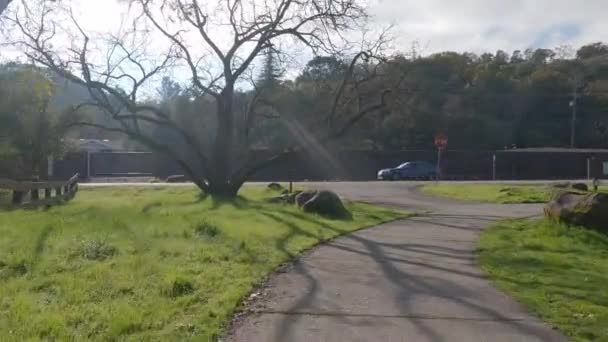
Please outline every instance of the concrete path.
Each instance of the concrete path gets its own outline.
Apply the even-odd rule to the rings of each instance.
[[[337,239],[314,250],[296,262],[285,272],[272,276],[262,298],[251,305],[251,313],[238,319],[226,340],[231,341],[458,341],[565,341],[564,337],[526,312],[521,306],[494,288],[476,266],[473,252],[476,239],[481,231],[497,219],[536,216],[542,211],[538,205],[487,205],[467,204],[429,198],[418,194],[411,183],[319,183],[317,187],[331,188],[349,199],[366,201],[408,209],[431,210],[428,214],[411,219],[387,224]]]

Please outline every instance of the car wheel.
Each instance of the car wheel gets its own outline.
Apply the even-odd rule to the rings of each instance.
[[[396,181],[400,180],[401,178],[399,174],[397,173],[391,175],[391,180]]]

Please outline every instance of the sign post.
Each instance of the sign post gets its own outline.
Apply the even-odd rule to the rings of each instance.
[[[437,180],[441,179],[442,173],[441,165],[442,155],[442,151],[446,149],[448,141],[448,137],[443,134],[437,134],[434,141],[437,148],[437,176],[436,174]]]
[[[594,178],[593,181],[593,185],[595,193],[596,192],[598,192],[599,187],[601,183],[601,182],[598,178]]]
[[[496,180],[496,154],[493,154],[492,161],[492,180]]]

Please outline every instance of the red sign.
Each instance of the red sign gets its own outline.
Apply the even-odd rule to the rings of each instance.
[[[435,141],[434,139],[435,145],[438,149],[443,150],[447,147],[448,142],[448,138],[444,135],[443,134],[439,134],[435,136]]]

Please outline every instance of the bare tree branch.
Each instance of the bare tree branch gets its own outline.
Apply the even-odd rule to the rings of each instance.
[[[194,181],[196,185],[204,191],[208,191],[208,183],[202,182],[194,170],[190,168],[190,164],[177,155],[169,146],[161,144],[154,140],[131,131],[127,129],[123,129],[114,127],[108,127],[103,125],[86,122],[75,122],[70,125],[71,126],[92,127],[104,130],[110,132],[115,132],[127,135],[134,140],[149,146],[153,146],[158,151],[164,152],[170,155],[184,170],[190,178]]]
[[[287,119],[256,91],[244,97],[239,95],[238,87],[256,66],[256,60],[266,48],[288,44],[302,46],[315,53],[334,54],[353,51],[348,32],[359,30],[367,18],[364,0],[219,0],[214,3],[195,0],[129,0],[129,11],[125,16],[131,23],[106,34],[90,32],[70,7],[42,5],[38,10],[22,1],[23,7],[13,20],[23,37],[17,43],[32,61],[87,89],[92,102],[115,120],[117,126],[105,128],[122,132],[155,150],[172,151],[172,155],[191,172],[203,168],[204,177],[197,176],[201,189],[233,195],[245,178],[258,168],[244,158],[250,150],[250,132],[261,119]],[[323,119],[315,123],[329,122],[327,136],[319,141],[341,136],[362,119],[384,107],[388,91],[370,91],[368,85],[380,74],[378,52],[384,41],[364,38],[360,45],[366,47],[355,55],[331,105]],[[215,109],[197,108],[201,126],[209,111],[215,114],[214,132],[209,133],[209,146],[196,136],[209,127],[188,127],[165,110],[144,98],[154,81],[170,72],[187,73],[193,89],[189,94],[192,98],[213,101]],[[161,127],[177,134],[194,156],[193,160],[180,159],[175,147],[152,140],[141,130],[147,126]],[[377,63],[364,77],[357,73],[364,68],[360,61]],[[379,94],[381,102],[365,107],[366,99]],[[250,102],[237,108],[236,101],[242,101],[247,97]]]

